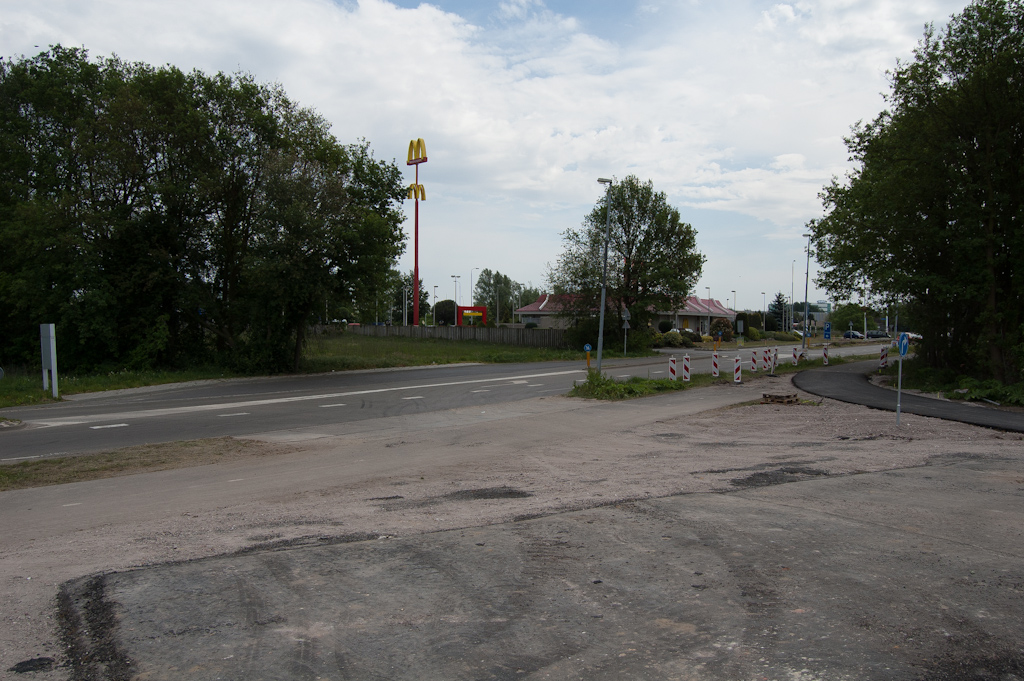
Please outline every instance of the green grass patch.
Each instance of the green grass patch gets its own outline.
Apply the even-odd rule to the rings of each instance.
[[[948,399],[970,401],[979,401],[1001,405],[1024,406],[1024,383],[1008,385],[995,380],[985,380],[958,374],[950,370],[937,369],[926,366],[918,357],[904,360],[903,367],[902,386],[905,388],[937,393]],[[891,385],[895,387],[898,374],[898,361],[890,361],[890,365],[883,373],[892,377]]]

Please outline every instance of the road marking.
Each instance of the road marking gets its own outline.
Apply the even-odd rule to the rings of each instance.
[[[526,380],[514,380],[510,381],[513,384],[526,384],[529,382]]]
[[[617,375],[618,378],[627,378],[631,377],[631,374],[627,374],[623,375]]]
[[[233,479],[231,480],[226,481],[230,483],[242,481],[245,479]]]
[[[239,413],[220,414],[217,416],[222,417],[232,417],[237,416],[250,415],[250,412],[237,412]]]
[[[107,414],[100,414],[26,421],[41,426],[52,427],[81,424],[123,418],[147,418],[210,411],[221,411],[226,409],[241,408],[315,400],[326,400],[353,396],[464,385],[483,384],[499,385],[493,381],[520,381],[527,384],[528,379],[586,373],[584,368],[561,371],[502,377],[493,377],[427,384],[408,385],[386,388],[370,389],[328,394],[307,395],[228,403],[198,405]]]
[[[320,408],[341,407],[346,406],[346,404],[342,403],[339,403],[335,404],[329,404],[319,405]]]
[[[650,373],[654,374],[661,374],[665,372],[663,371],[655,371]]]
[[[130,424],[124,423],[117,423],[119,424],[114,424],[94,426],[90,426],[90,429],[102,429],[124,427],[126,427]]]
[[[423,399],[423,396],[411,396],[402,398],[404,400],[414,400]]]
[[[0,461],[15,461],[42,458],[43,455],[37,455],[35,456],[30,456],[20,457],[8,458],[0,459]]]
[[[527,387],[541,387],[545,384],[528,384]]]
[[[472,393],[477,393],[488,392],[491,390],[487,389],[477,389],[479,390],[475,390],[469,391]]]
[[[81,505],[81,502],[78,502],[76,503],[65,504],[61,506],[63,507],[71,507]]]

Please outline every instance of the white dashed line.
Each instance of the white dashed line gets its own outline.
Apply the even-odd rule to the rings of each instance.
[[[541,387],[545,384],[528,384],[527,387]]]
[[[411,397],[407,397],[401,398],[404,400],[414,400],[423,399],[423,396],[409,396]]]
[[[238,413],[220,414],[217,416],[222,417],[232,417],[237,416],[250,415],[250,413],[248,412],[240,412]]]
[[[35,456],[17,457],[0,459],[0,461],[11,461],[28,460],[33,459],[42,458],[42,455],[37,455]]]
[[[337,404],[331,404],[319,405],[320,408],[341,407],[343,407],[347,405],[343,403],[339,403]]]
[[[111,428],[126,427],[130,424],[124,423],[118,423],[120,424],[115,424],[95,426],[90,426],[90,429],[104,429]]]
[[[242,481],[245,479],[233,479],[231,480],[226,481],[230,483]]]
[[[77,502],[79,503],[75,503],[65,504],[61,506],[63,507],[71,507],[81,505],[81,502]]]
[[[478,389],[480,390],[475,390],[469,391],[472,393],[477,393],[488,392],[491,390],[485,389]]]

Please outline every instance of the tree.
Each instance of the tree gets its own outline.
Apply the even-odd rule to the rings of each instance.
[[[857,124],[846,143],[857,166],[842,182],[835,178],[822,192],[825,216],[809,224],[818,261],[824,267],[818,282],[841,300],[859,293],[874,304],[899,304],[909,310],[924,337],[920,353],[929,365],[994,377],[1008,382],[1021,381],[1024,364],[1022,344],[1024,317],[1024,168],[1019,161],[1024,155],[1024,4],[1018,0],[977,0],[951,19],[940,35],[928,26],[911,62],[899,63],[891,75],[892,92],[887,97],[888,108],[867,124]]]
[[[841,337],[843,333],[851,329],[857,331],[863,331],[864,323],[864,315],[867,314],[868,328],[872,329],[876,328],[874,313],[870,308],[856,303],[839,304],[833,310],[829,319],[834,337]]]
[[[785,322],[787,315],[788,301],[785,295],[780,290],[769,305],[767,313],[769,317],[773,319],[775,328],[766,330],[786,330],[786,326]]]
[[[61,364],[68,369],[113,365],[137,368],[219,362],[242,369],[275,371],[297,366],[307,325],[336,306],[348,306],[380,289],[381,279],[405,247],[401,227],[402,176],[395,164],[375,161],[366,142],[340,145],[321,116],[290,101],[279,86],[260,85],[247,75],[206,74],[109,59],[89,60],[86,50],[55,47],[30,59],[0,60],[0,338],[0,361],[31,362],[38,357],[37,323],[57,322],[63,339]]]
[[[585,218],[581,227],[563,232],[563,253],[548,273],[549,281],[556,294],[569,294],[565,297],[567,314],[577,320],[595,315],[599,311],[608,198],[612,206],[608,254],[608,308],[614,319],[605,327],[615,333],[621,333],[623,310],[629,309],[632,317],[630,324],[633,329],[646,329],[650,320],[658,311],[679,309],[692,290],[701,273],[705,257],[696,250],[696,231],[691,225],[681,222],[678,210],[669,205],[664,192],[655,192],[652,181],[642,182],[632,174],[614,185]]]
[[[456,321],[456,304],[454,300],[448,299],[439,301],[434,305],[434,316],[435,324],[440,325],[455,325]]]
[[[390,290],[390,304],[393,316],[392,323],[401,323],[412,324],[414,299],[413,290],[413,280],[414,274],[411,270],[404,274],[396,274],[394,283]],[[425,312],[430,309],[429,293],[423,283],[421,278],[419,284],[420,301],[419,305],[421,311]],[[405,309],[403,316],[403,305]]]

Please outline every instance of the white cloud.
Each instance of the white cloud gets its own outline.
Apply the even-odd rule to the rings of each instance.
[[[336,2],[328,0],[180,0],[174,4],[149,0],[46,0],[33,4],[0,0],[0,41],[11,54],[31,54],[48,44],[85,45],[96,56],[116,53],[123,58],[204,70],[249,71],[259,80],[280,82],[292,98],[323,113],[342,142],[367,137],[379,157],[403,159],[409,138],[425,137],[431,161],[420,169],[430,199],[423,207],[421,266],[426,283],[450,283],[448,275],[482,265],[540,284],[545,263],[558,258],[561,230],[577,225],[600,194],[597,176],[634,174],[651,179],[678,205],[707,223],[694,222],[709,258],[705,279],[721,290],[720,274],[737,266],[770,282],[784,276],[767,263],[790,261],[789,250],[800,254],[802,224],[821,213],[817,193],[829,178],[847,169],[842,137],[856,120],[873,117],[881,107],[885,70],[910,55],[927,21],[941,22],[967,0],[812,0],[774,3],[738,0],[734,3],[644,3],[626,18],[634,28],[627,42],[608,30],[600,36],[586,33],[577,17],[556,13],[539,0],[503,0],[495,4],[494,23],[474,25],[433,3],[406,10],[383,0]],[[739,234],[755,243],[752,262],[728,255]],[[779,284],[760,282],[751,288],[781,288]]]

